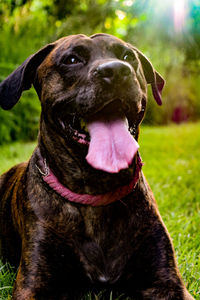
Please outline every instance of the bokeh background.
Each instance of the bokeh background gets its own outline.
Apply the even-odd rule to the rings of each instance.
[[[166,84],[163,94],[163,104],[160,108],[152,97],[150,89],[146,116],[139,140],[141,154],[144,162],[143,171],[151,186],[158,203],[160,212],[173,240],[179,268],[188,289],[196,300],[200,300],[200,245],[199,241],[200,215],[200,87],[200,0],[61,0],[0,0],[0,82],[4,79],[30,55],[46,44],[66,35],[81,33],[89,35],[98,32],[104,32],[113,34],[135,45],[150,59],[154,66],[166,80]],[[40,112],[40,103],[34,89],[24,92],[19,103],[10,111],[4,111],[0,108],[0,174],[7,170],[12,166],[29,158],[36,145]],[[12,288],[16,273],[11,268],[0,261],[0,300],[11,300]],[[93,299],[89,293],[83,300],[89,300]],[[94,296],[100,300],[105,298]]]
[[[156,68],[166,80],[166,85],[163,96],[164,104],[160,109],[151,98],[151,92],[149,96],[148,110],[144,122],[153,125],[163,125],[173,122],[178,123],[196,121],[200,116],[200,0],[107,0],[0,0],[0,82],[29,56],[45,44],[67,35],[79,33],[90,35],[97,32],[104,32],[113,34],[133,44],[146,54]],[[23,94],[22,100],[12,111],[6,112],[0,110],[0,144],[22,139],[27,140],[34,140],[37,135],[40,107],[35,91],[32,89]]]

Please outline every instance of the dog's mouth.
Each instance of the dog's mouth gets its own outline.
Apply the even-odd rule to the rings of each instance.
[[[134,124],[128,114],[124,112],[122,105],[120,100],[115,100],[105,106],[92,114],[83,119],[74,115],[70,117],[70,123],[68,118],[67,124],[63,122],[63,127],[67,128],[70,135],[73,140],[80,144],[88,146],[88,152],[86,156],[86,159],[89,165],[96,169],[111,173],[118,173],[121,169],[126,169],[130,166],[139,147],[138,143],[133,136],[135,132]]]

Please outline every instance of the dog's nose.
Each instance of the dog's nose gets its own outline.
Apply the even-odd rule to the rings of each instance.
[[[128,79],[132,72],[131,66],[128,63],[120,61],[109,61],[99,65],[96,70],[98,76],[105,82],[110,84],[117,81],[121,81],[125,82]]]

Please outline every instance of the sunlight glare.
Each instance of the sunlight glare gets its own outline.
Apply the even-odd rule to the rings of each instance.
[[[135,0],[125,0],[123,3],[124,5],[129,7],[132,6]]]
[[[126,13],[120,10],[116,10],[115,12],[119,19],[122,20],[126,17]]]
[[[186,0],[174,0],[173,3],[173,11],[174,23],[175,31],[178,32],[182,32],[182,29],[183,31],[186,15]]]

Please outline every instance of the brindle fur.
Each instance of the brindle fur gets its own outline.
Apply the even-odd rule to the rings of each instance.
[[[173,247],[168,233],[159,214],[156,203],[150,188],[142,172],[135,190],[121,201],[117,201],[109,205],[94,207],[69,202],[51,189],[44,181],[36,165],[43,169],[43,157],[47,160],[48,164],[61,182],[73,191],[78,193],[101,194],[128,183],[133,176],[135,160],[128,170],[122,170],[116,175],[93,169],[86,161],[87,147],[80,145],[71,138],[70,133],[66,136],[58,121],[65,117],[65,111],[74,112],[85,119],[112,99],[121,99],[135,122],[136,128],[135,136],[138,137],[139,124],[142,119],[147,94],[146,83],[159,84],[162,79],[145,57],[135,48],[112,36],[100,34],[89,38],[83,35],[66,37],[47,46],[28,59],[0,85],[0,103],[3,108],[9,109],[18,101],[23,90],[27,89],[33,84],[40,98],[42,109],[38,145],[28,163],[17,165],[0,177],[0,223],[1,255],[14,266],[19,267],[13,293],[13,300],[50,300],[79,299],[87,291],[97,292],[106,288],[108,294],[112,289],[114,298],[121,294],[132,299],[177,300],[186,300],[193,299],[184,286],[175,262]],[[135,58],[130,63],[134,71],[130,78],[123,84],[116,83],[108,88],[95,75],[96,66],[109,59],[118,59],[125,47],[134,53]],[[68,56],[72,48],[81,44],[84,48],[84,53],[79,53],[89,63],[80,67],[70,67],[63,64],[63,59]],[[122,77],[119,83],[123,83]]]

